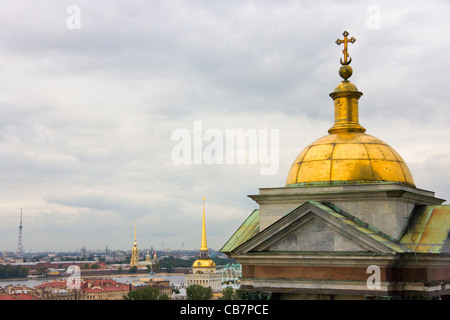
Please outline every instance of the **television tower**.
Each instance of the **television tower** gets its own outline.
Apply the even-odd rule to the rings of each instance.
[[[22,257],[23,252],[22,237],[22,207],[21,209],[20,220],[19,231],[19,235],[17,249],[17,254],[19,258]]]

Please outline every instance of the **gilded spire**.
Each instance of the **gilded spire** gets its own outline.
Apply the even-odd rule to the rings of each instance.
[[[354,37],[348,38],[349,33],[345,30],[343,34],[345,40],[337,39],[336,44],[344,44],[344,48],[343,52],[344,56],[344,60],[340,59],[342,65],[339,70],[339,75],[344,79],[329,96],[334,100],[335,118],[335,122],[332,128],[328,130],[329,133],[346,132],[364,132],[367,130],[359,124],[359,120],[358,99],[362,96],[362,92],[359,92],[355,85],[348,81],[353,72],[352,68],[349,65],[352,60],[348,53],[348,42],[353,43],[357,40]]]
[[[137,247],[136,232],[136,219],[135,221],[134,238],[134,245],[133,243],[132,253],[130,261],[130,266],[136,266],[138,265],[139,257],[139,252]]]
[[[202,232],[202,236],[200,252],[199,259],[196,260],[193,264],[193,268],[200,268],[202,269],[207,268],[211,271],[210,272],[214,271],[215,273],[215,264],[213,260],[211,260],[209,256],[207,243],[206,236],[205,212],[205,198],[203,198],[203,215]],[[193,269],[193,273],[195,273],[199,271],[195,269]]]
[[[208,251],[206,236],[206,232],[205,215],[205,199],[203,196],[203,215],[202,232],[202,238],[200,251]]]
[[[138,245],[137,244],[136,229],[136,219],[135,221],[134,236],[134,246]]]

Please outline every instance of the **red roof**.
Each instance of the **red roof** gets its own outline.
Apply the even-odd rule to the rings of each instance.
[[[8,295],[0,295],[0,300],[38,300],[38,298],[29,294],[15,294],[11,295],[7,294]]]
[[[83,282],[81,286],[81,289],[86,292],[99,292],[110,291],[108,292],[120,291],[129,290],[129,285],[121,283],[119,283],[111,279],[88,279]]]
[[[45,282],[39,285],[35,286],[35,288],[66,288],[66,281],[52,281],[50,282]]]

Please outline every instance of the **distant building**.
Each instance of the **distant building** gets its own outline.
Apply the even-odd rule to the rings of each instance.
[[[23,285],[7,285],[6,287],[2,288],[0,286],[0,300],[37,300],[39,299],[39,295],[37,293],[35,289],[27,287]]]
[[[152,266],[151,265],[156,261],[156,252],[155,252],[153,261],[152,258],[148,251],[147,252],[146,256],[145,261],[140,261],[139,258],[139,252],[137,244],[136,233],[136,222],[135,224],[135,230],[134,241],[129,266],[132,267],[136,266],[137,267],[145,267],[148,265]]]
[[[3,251],[2,254],[3,258],[12,258],[14,257],[14,253],[10,251]]]
[[[222,287],[222,275],[216,272],[216,266],[214,261],[210,259],[208,251],[206,236],[205,215],[205,204],[203,201],[203,215],[202,234],[202,238],[200,252],[200,258],[193,262],[192,269],[192,274],[186,274],[186,286],[195,285],[200,285],[204,287],[211,287],[213,292],[220,292]]]
[[[135,224],[134,241],[132,251],[130,262],[130,267],[136,266],[137,267],[139,260],[139,251],[137,246],[136,233],[136,222]]]
[[[130,291],[130,285],[122,283],[117,282],[111,279],[88,279],[83,281],[81,284],[79,300],[122,300],[123,296],[127,295]]]
[[[116,262],[125,261],[126,259],[126,254],[122,251],[117,250],[117,251],[112,252],[111,256],[107,256],[106,261],[110,261],[116,263]]]
[[[84,258],[87,257],[87,251],[85,247],[83,246],[80,251],[81,258],[82,257]]]
[[[34,287],[38,295],[40,300],[77,300],[77,290],[72,290],[67,288],[67,280],[56,280],[54,281],[48,281],[44,282],[40,285]]]
[[[221,269],[219,271],[222,275],[222,281],[226,283],[236,283],[240,282],[240,278],[242,277],[242,269],[241,265],[237,263],[232,263],[234,264],[227,264]]]
[[[95,278],[97,279],[84,279],[75,285],[69,286],[66,280],[47,281],[35,287],[36,296],[41,300],[120,300],[130,292],[130,285],[114,281],[113,279]]]
[[[157,288],[160,292],[160,294],[166,294],[170,297],[172,294],[172,287],[169,280],[166,280],[162,278],[148,277],[144,278],[141,278],[140,281],[136,282],[133,283],[133,290],[141,288],[140,287],[140,286],[144,287],[149,286],[155,288]]]

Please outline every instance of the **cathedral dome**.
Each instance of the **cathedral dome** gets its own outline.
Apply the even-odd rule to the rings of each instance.
[[[343,80],[330,95],[334,102],[334,113],[335,123],[328,131],[329,135],[323,137],[310,144],[299,154],[292,165],[287,178],[286,185],[291,186],[316,185],[329,185],[359,183],[395,182],[415,187],[414,181],[410,171],[403,159],[393,148],[379,139],[365,133],[366,129],[359,124],[359,116],[358,101],[362,94],[348,79],[352,75],[353,71],[349,65],[351,61],[347,52],[347,42],[355,42],[355,38],[347,39],[348,32],[344,32],[345,40],[337,40],[336,44],[345,43],[344,56],[339,73]]]
[[[328,185],[348,183],[396,182],[414,186],[414,180],[407,165],[399,154],[390,146],[376,137],[360,132],[347,132],[343,131],[329,134],[313,142],[302,151],[295,160],[290,169],[286,182],[287,186],[321,184]]]

